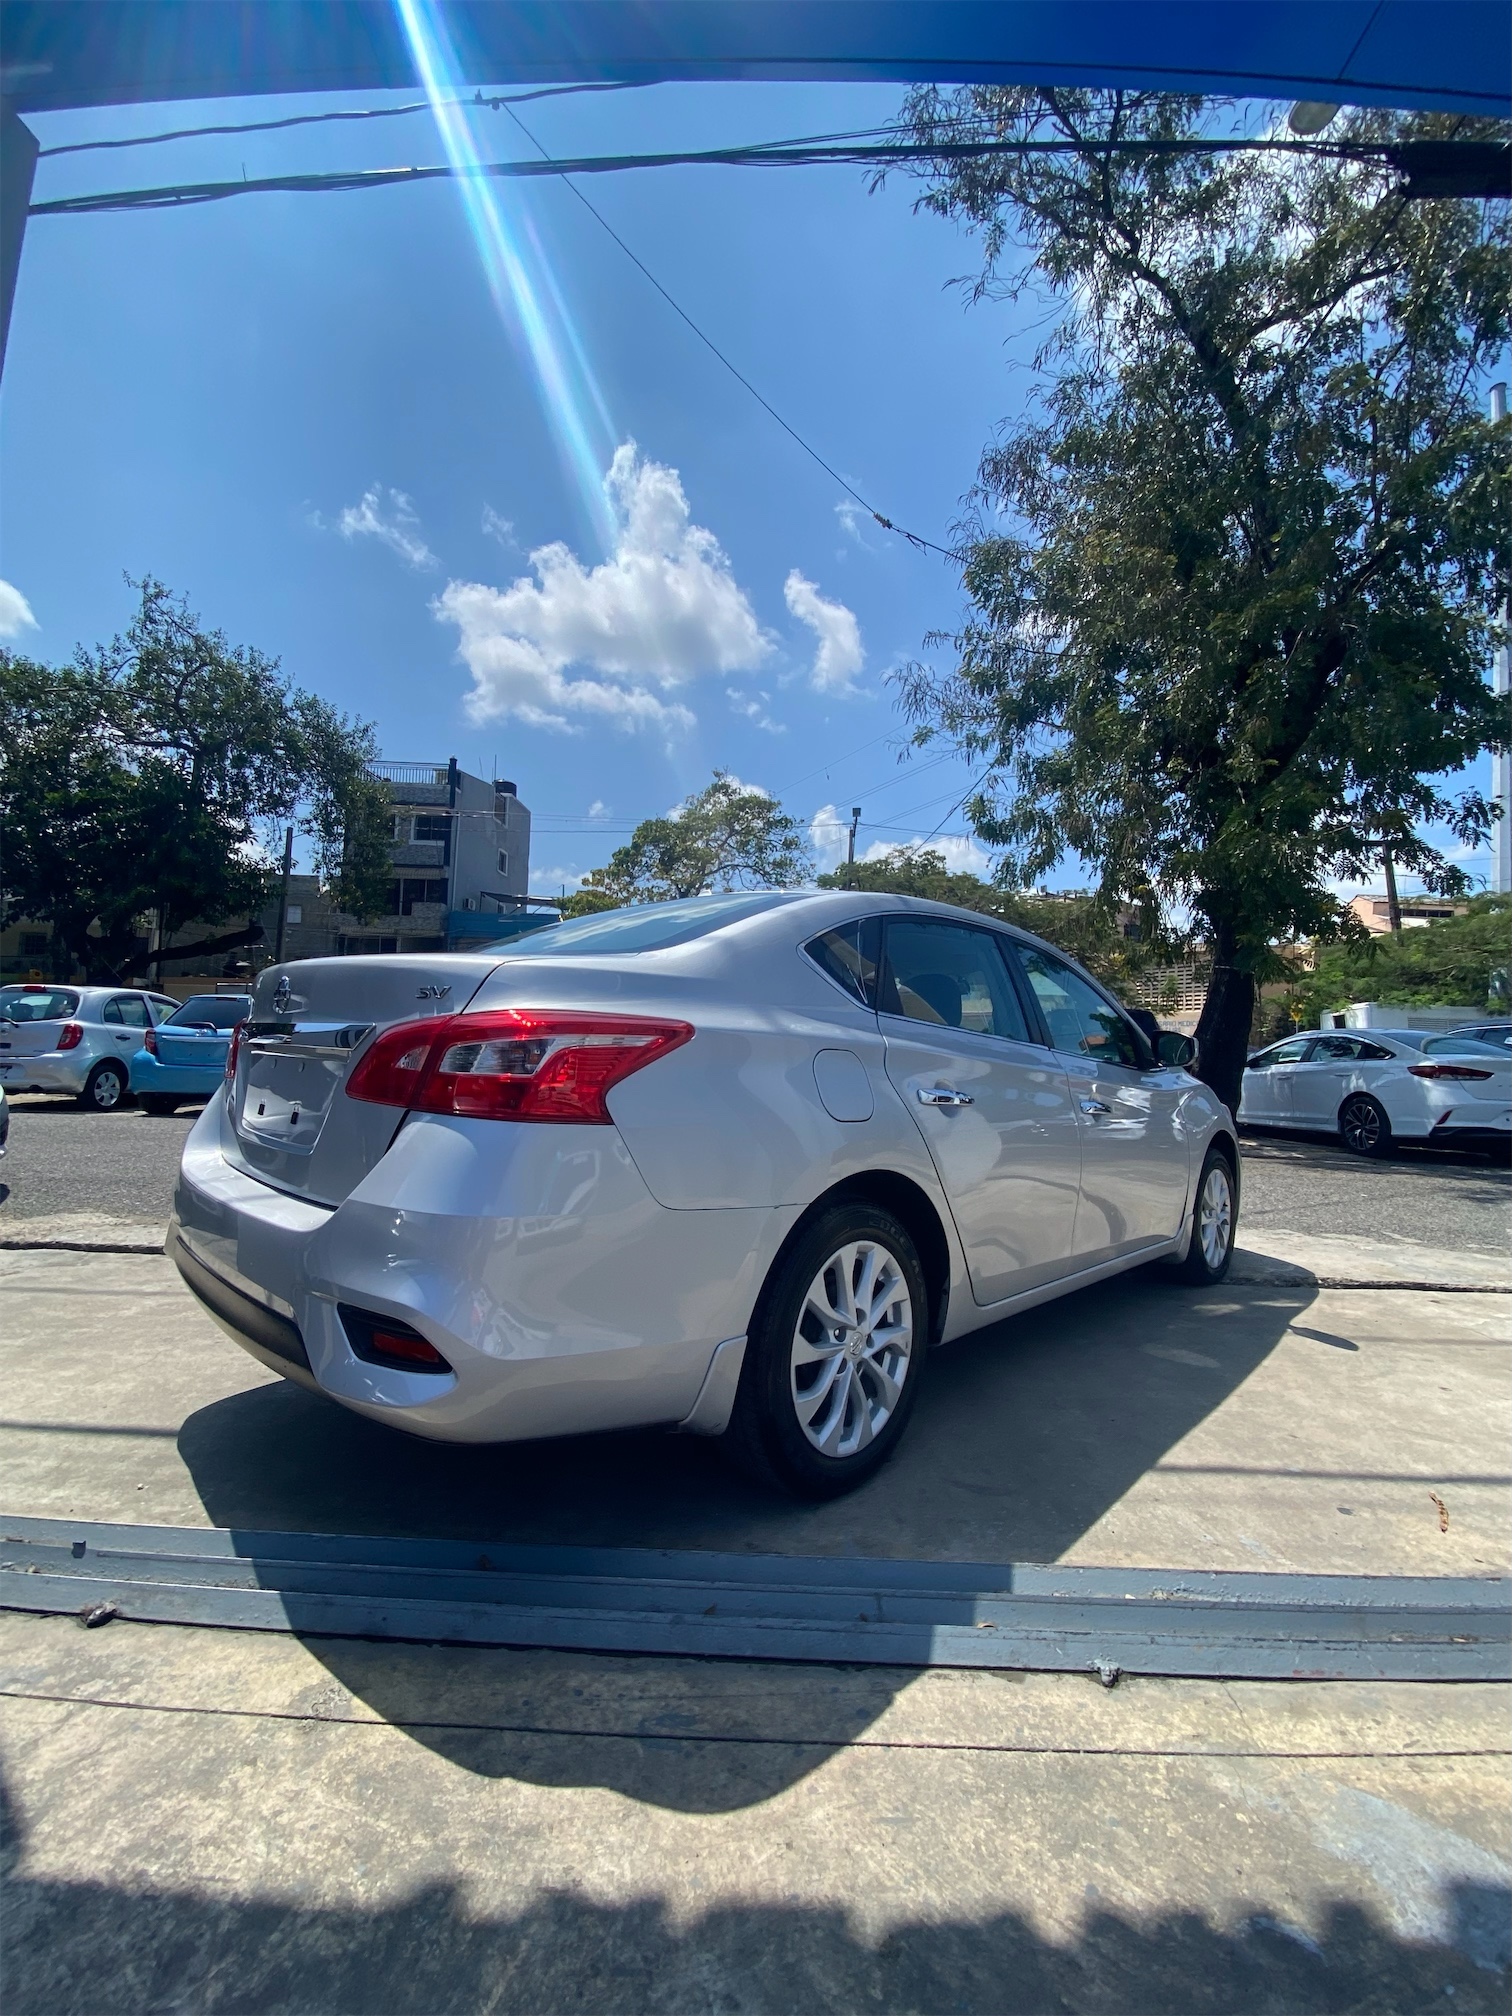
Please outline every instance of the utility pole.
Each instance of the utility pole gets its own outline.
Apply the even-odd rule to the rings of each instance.
[[[1491,891],[1498,893],[1512,893],[1512,754],[1505,749],[1493,753],[1493,800],[1501,810],[1492,836]],[[1508,606],[1505,598],[1500,612],[1501,640],[1494,660],[1493,691],[1502,704],[1504,731],[1509,725],[1505,716],[1512,701],[1512,655],[1509,651]],[[1490,389],[1490,417],[1493,424],[1506,423],[1508,386],[1500,381]]]
[[[853,806],[849,832],[847,865],[854,865],[856,836],[861,814],[861,806]]]
[[[290,825],[286,830],[282,864],[281,888],[274,958],[274,964],[282,963],[284,955],[285,930],[292,863],[294,829]]]

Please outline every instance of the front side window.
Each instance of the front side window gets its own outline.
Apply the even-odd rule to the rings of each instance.
[[[1254,1058],[1247,1068],[1252,1069],[1265,1069],[1275,1065],[1301,1062],[1309,1047],[1311,1038],[1296,1038],[1282,1043]]]
[[[823,933],[805,944],[803,950],[818,967],[860,1005],[874,1009],[877,1005],[877,973],[879,960],[880,920],[873,918],[854,922]]]
[[[1025,1042],[1030,1041],[1025,1017],[994,934],[973,927],[920,918],[894,917],[887,919],[885,960],[880,1000],[882,1012],[919,1022]]]
[[[1069,966],[1037,947],[1018,943],[1014,949],[1047,1025],[1053,1048],[1067,1055],[1082,1055],[1100,1064],[1142,1069],[1146,1060],[1135,1031],[1121,1012]]]

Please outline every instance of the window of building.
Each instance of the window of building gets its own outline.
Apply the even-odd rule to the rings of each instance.
[[[445,904],[448,899],[448,885],[445,877],[419,877],[406,876],[393,879],[388,886],[384,914],[410,916],[417,904]]]
[[[408,844],[412,836],[412,819],[410,814],[397,814],[392,817],[392,839],[398,845]]]
[[[509,870],[509,857],[506,851],[500,850],[498,854],[498,871],[501,876],[507,877]]]
[[[450,820],[448,813],[435,814],[416,814],[413,820],[413,838],[415,842],[444,842],[449,838]]]
[[[395,953],[400,948],[397,936],[371,936],[339,935],[337,942],[338,956],[353,956],[367,954]]]
[[[48,935],[44,932],[22,932],[20,943],[20,951],[24,954],[37,954],[46,952],[49,942]]]

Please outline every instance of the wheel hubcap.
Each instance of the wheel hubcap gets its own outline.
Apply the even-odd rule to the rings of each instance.
[[[1204,1259],[1211,1270],[1220,1265],[1227,1250],[1232,1228],[1232,1199],[1230,1182],[1225,1168],[1216,1165],[1209,1170],[1200,1200],[1199,1233]]]
[[[102,1073],[96,1081],[94,1091],[95,1102],[102,1108],[113,1108],[118,1102],[121,1096],[121,1083],[115,1073],[107,1071]]]
[[[838,1249],[819,1269],[805,1296],[794,1333],[790,1363],[790,1388],[798,1422],[810,1444],[826,1456],[842,1458],[854,1455],[873,1441],[896,1409],[911,1362],[913,1327],[911,1299],[903,1270],[891,1251],[870,1240],[857,1240]]]

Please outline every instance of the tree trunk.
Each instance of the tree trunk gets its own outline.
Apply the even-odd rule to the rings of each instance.
[[[1256,995],[1253,974],[1238,969],[1234,963],[1235,947],[1231,933],[1219,932],[1216,938],[1214,967],[1196,1032],[1198,1051],[1196,1074],[1212,1089],[1232,1115],[1237,1113],[1243,1072],[1246,1062]]]
[[[1388,920],[1390,929],[1393,934],[1399,935],[1402,928],[1401,912],[1396,879],[1393,854],[1389,848],[1383,848],[1382,855],[1388,910]]]

